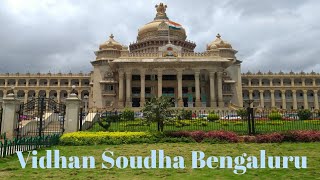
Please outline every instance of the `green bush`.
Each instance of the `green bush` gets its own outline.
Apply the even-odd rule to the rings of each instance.
[[[281,114],[277,112],[272,112],[274,113],[270,113],[268,116],[269,119],[272,120],[281,120],[282,118]]]
[[[216,121],[220,119],[219,115],[214,113],[210,113],[207,118],[208,121]]]
[[[311,118],[312,114],[312,112],[310,110],[306,109],[302,109],[298,111],[297,116],[298,116],[300,120],[307,120]]]
[[[238,109],[236,112],[238,117],[239,116],[240,116],[242,120],[246,118],[247,116],[247,110],[245,109]]]
[[[122,120],[125,121],[133,121],[134,119],[134,111],[133,111],[129,109],[125,109],[122,114],[121,117]]]
[[[176,113],[176,119],[182,120],[183,119],[192,119],[192,111],[190,110],[180,109],[182,110],[177,110]]]
[[[152,143],[157,142],[159,137],[157,137],[147,132],[75,132],[73,133],[66,133],[62,135],[60,139],[60,143],[63,145],[87,145],[106,144],[120,144],[141,143]]]

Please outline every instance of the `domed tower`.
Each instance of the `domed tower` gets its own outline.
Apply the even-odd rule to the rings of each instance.
[[[230,58],[235,58],[235,54],[238,52],[232,48],[231,44],[221,39],[221,35],[219,34],[217,34],[216,39],[209,44],[207,46],[207,52],[214,54],[218,53],[220,55],[218,56]]]
[[[118,42],[114,40],[114,38],[113,34],[111,34],[108,40],[99,46],[99,50],[95,52],[96,58],[96,60],[101,60],[112,59],[117,58],[121,56],[121,52],[128,50],[127,49],[127,47],[123,46]]]
[[[182,47],[182,52],[193,52],[196,44],[185,39],[187,38],[185,29],[178,23],[171,21],[166,14],[166,10],[167,6],[161,3],[155,6],[157,11],[156,16],[153,21],[150,22],[141,27],[138,32],[137,41],[129,46],[130,52],[142,52],[140,53],[149,52],[157,52],[159,47],[169,43],[170,42],[175,45]]]

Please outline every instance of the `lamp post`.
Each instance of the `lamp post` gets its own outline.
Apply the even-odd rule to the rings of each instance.
[[[249,135],[251,135],[255,134],[255,128],[254,117],[254,113],[253,108],[250,107],[251,105],[254,101],[253,99],[247,99],[249,100],[244,100],[244,103],[248,104],[247,110],[248,124],[248,131]]]

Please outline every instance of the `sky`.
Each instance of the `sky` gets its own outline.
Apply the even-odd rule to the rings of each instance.
[[[156,14],[155,5],[162,2],[168,6],[166,13],[171,20],[180,23],[186,30],[188,40],[194,41],[197,45],[195,52],[204,52],[207,44],[214,40],[217,33],[221,33],[222,39],[232,44],[233,48],[237,50],[237,58],[242,61],[242,72],[252,71],[293,72],[320,72],[320,61],[319,57],[320,49],[320,0],[290,0],[268,1],[246,0],[166,0],[161,1],[147,0],[89,0],[1,0],[0,5],[0,73],[26,73],[49,72],[56,73],[60,72],[67,73],[90,72],[93,68],[90,62],[95,59],[94,51],[98,50],[99,45],[107,40],[110,34],[114,34],[116,40],[122,44],[127,45],[136,41],[138,29],[148,22],[152,21]]]

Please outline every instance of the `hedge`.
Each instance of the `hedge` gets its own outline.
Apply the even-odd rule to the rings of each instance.
[[[192,142],[219,143],[234,143],[244,141],[244,142],[261,143],[270,143],[293,142],[320,142],[320,131],[291,131],[283,133],[274,133],[251,136],[240,137],[236,133],[227,131],[207,131],[209,132],[201,131],[173,131],[175,132],[157,133],[153,134],[149,132],[81,132],[67,133],[63,135],[60,139],[60,145],[91,145],[104,144],[115,145],[120,144],[143,143],[162,143],[166,142],[175,143],[180,142],[188,143]]]
[[[155,140],[156,136],[152,135],[151,133],[145,132],[75,132],[73,133],[67,133],[63,135],[60,139],[60,143],[63,145],[85,145],[106,144],[121,144],[140,143],[151,143],[156,142]]]

